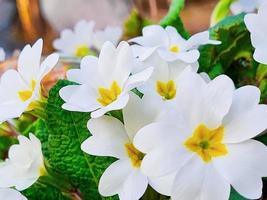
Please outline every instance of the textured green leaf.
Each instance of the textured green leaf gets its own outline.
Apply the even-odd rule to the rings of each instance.
[[[172,2],[170,6],[169,10],[166,16],[161,20],[160,25],[164,27],[168,26],[172,26],[176,28],[179,33],[186,39],[187,39],[191,36],[189,34],[185,29],[183,23],[180,17],[180,13],[181,11],[184,7],[184,0],[172,0]]]
[[[210,35],[212,39],[218,40],[223,43],[220,45],[205,45],[200,48],[201,55],[199,61],[200,67],[200,71],[210,73],[216,65],[221,65],[223,69],[221,73],[224,73],[230,76],[238,85],[242,85],[243,83],[247,83],[254,78],[256,71],[257,66],[252,58],[253,48],[250,41],[250,35],[245,26],[244,21],[244,14],[239,14],[241,15],[227,17],[215,26],[209,29]]]
[[[105,169],[115,160],[111,158],[89,156],[80,149],[81,144],[90,134],[86,126],[89,119],[89,113],[68,112],[61,108],[63,101],[58,94],[60,89],[65,86],[72,84],[67,81],[60,81],[50,90],[47,107],[47,117],[48,115],[47,125],[49,133],[48,142],[49,158],[48,160],[50,165],[55,169],[69,178],[73,186],[78,188],[84,200],[114,199],[118,197],[103,198],[98,192],[98,184],[100,177]]]

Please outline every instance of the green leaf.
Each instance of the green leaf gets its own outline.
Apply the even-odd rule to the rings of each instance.
[[[257,81],[261,81],[262,79],[267,77],[267,65],[261,64],[260,63],[257,70],[256,77]]]
[[[186,39],[187,39],[191,36],[190,35],[185,29],[182,21],[180,17],[180,13],[181,11],[184,7],[184,0],[172,0],[172,2],[170,6],[169,10],[166,16],[161,20],[160,25],[164,27],[168,26],[172,26],[176,28],[179,33]]]
[[[213,11],[211,18],[211,24],[212,26],[216,24],[222,20],[230,14],[230,8],[231,4],[236,0],[220,0],[217,4]]]
[[[90,117],[88,113],[69,112],[62,109],[63,100],[59,97],[59,91],[62,87],[72,84],[68,81],[59,81],[50,91],[46,110],[48,118],[47,125],[49,134],[47,147],[49,152],[49,156],[48,161],[52,168],[68,177],[72,185],[76,187],[80,192],[83,199],[86,200],[113,199],[118,199],[117,197],[103,198],[98,192],[98,184],[101,176],[104,171],[114,160],[113,158],[100,157],[90,156],[82,151],[80,147],[82,142],[90,136],[90,134],[87,128],[87,123]]]
[[[231,191],[229,200],[249,200],[240,195],[237,191],[232,188],[231,187]]]
[[[216,65],[221,65],[222,67],[221,73],[224,73],[228,75],[237,83],[242,82],[248,82],[247,79],[253,78],[256,72],[256,67],[252,58],[253,48],[250,41],[250,35],[245,26],[244,21],[244,14],[239,14],[241,15],[227,17],[215,26],[209,29],[211,38],[222,42],[222,45],[205,45],[200,48],[200,57],[199,61],[200,67],[200,71],[203,72],[210,73]]]

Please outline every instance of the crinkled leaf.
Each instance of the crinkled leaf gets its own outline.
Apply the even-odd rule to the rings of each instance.
[[[231,187],[231,191],[229,200],[250,200],[240,195],[237,191],[232,188]]]
[[[160,25],[164,27],[168,26],[172,26],[176,28],[179,33],[186,39],[187,39],[191,36],[190,35],[185,29],[182,21],[180,17],[180,13],[181,11],[184,7],[184,0],[172,0],[172,2],[170,6],[169,10],[166,16],[161,20]]]
[[[87,122],[89,119],[89,113],[70,112],[62,109],[63,100],[59,97],[59,91],[62,87],[72,84],[68,81],[60,81],[50,90],[47,108],[46,107],[48,119],[47,124],[49,133],[48,142],[49,157],[48,161],[51,166],[69,178],[73,186],[78,188],[84,200],[114,199],[118,197],[103,198],[98,192],[98,183],[101,176],[104,171],[115,159],[110,158],[90,156],[82,151],[80,147],[82,142],[90,136],[90,134],[87,128]]]

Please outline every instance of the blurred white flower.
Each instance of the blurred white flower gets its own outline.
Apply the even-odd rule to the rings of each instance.
[[[258,9],[260,5],[263,1],[264,0],[237,0],[232,3],[230,8],[232,13],[235,15],[239,14],[243,12],[248,13],[254,12]]]
[[[28,138],[22,135],[18,136],[19,144],[12,145],[9,150],[8,154],[8,158],[0,165],[0,188],[5,188],[14,187],[18,190],[21,191],[29,187],[37,181],[39,177],[45,175],[46,172],[43,161],[43,157],[41,147],[41,143],[37,137],[30,133]]]
[[[108,26],[103,30],[99,30],[95,31],[94,36],[93,43],[95,48],[99,51],[100,51],[103,45],[106,41],[109,41],[116,46],[117,46],[119,42],[121,37],[122,37],[122,29],[119,27],[114,27]]]
[[[179,91],[176,104],[173,110],[183,116],[180,120],[171,116],[163,122],[157,122],[146,126],[139,131],[134,139],[134,144],[141,152],[146,153],[141,165],[141,169],[144,174],[150,177],[156,177],[176,173],[171,190],[171,198],[174,200],[189,200],[205,199],[228,200],[231,186],[239,193],[243,196],[249,199],[257,199],[261,197],[262,193],[262,177],[267,177],[267,148],[264,144],[252,139],[267,128],[267,105],[259,105],[260,95],[259,89],[253,86],[246,86],[235,90],[234,85],[231,79],[224,75],[219,76],[211,81],[205,82],[201,76],[193,72],[188,71],[188,73],[180,83]]]
[[[102,196],[112,196],[118,194],[121,200],[137,200],[141,198],[149,184],[162,191],[171,184],[172,180],[170,177],[161,177],[160,183],[158,178],[150,179],[143,174],[140,170],[140,167],[144,154],[134,147],[132,141],[137,131],[144,126],[160,118],[163,110],[161,102],[154,99],[149,96],[144,96],[141,100],[136,94],[131,94],[129,102],[123,110],[123,114],[124,124],[117,119],[109,116],[104,116],[100,118],[88,120],[88,128],[92,136],[83,142],[81,146],[82,150],[89,154],[99,156],[109,156],[117,158],[119,159],[116,161],[107,168],[100,179],[99,186],[99,191]],[[161,184],[162,180],[164,180],[166,184]]]
[[[265,19],[267,18],[267,3],[263,3],[260,7],[257,14],[251,13],[253,14],[248,14],[246,15],[244,20],[248,30],[250,31],[251,35],[251,40],[252,44],[255,49],[254,55],[253,56],[256,61],[263,64],[267,64],[267,58],[266,54],[267,50],[267,40],[266,36],[267,30],[267,23]]]
[[[27,200],[27,198],[21,194],[21,193],[14,189],[10,188],[0,188],[0,199],[3,200]]]
[[[139,57],[143,61],[150,57],[156,51],[164,60],[169,62],[178,60],[187,63],[194,63],[198,61],[199,55],[198,47],[201,45],[210,44],[214,44],[216,45],[221,43],[220,41],[210,40],[208,31],[203,32],[193,35],[190,39],[186,40],[180,35],[174,27],[168,26],[165,29],[159,25],[151,25],[143,28],[143,36],[137,37],[128,41],[136,43],[138,44],[132,45],[132,47],[135,55]]]
[[[95,23],[92,21],[88,22],[84,20],[80,20],[75,26],[73,31],[69,29],[66,29],[62,31],[59,38],[55,40],[54,40],[53,44],[54,48],[60,52],[63,56],[70,56],[83,57],[92,54],[91,48],[93,47],[93,30]]]
[[[41,55],[42,51],[43,42],[40,38],[32,47],[29,45],[25,46],[20,55],[18,59],[18,67],[17,71],[13,69],[6,71],[2,76],[0,82],[0,122],[19,117],[24,111],[28,111],[33,109],[34,102],[40,98],[40,94],[41,82],[44,77],[51,71],[58,61],[58,54],[51,54],[40,64]]]
[[[5,59],[5,52],[3,48],[0,48],[0,62],[4,61]]]
[[[121,109],[126,106],[129,99],[129,91],[145,82],[149,78],[153,71],[153,68],[148,68],[145,70],[135,74],[130,75],[135,65],[135,63],[130,46],[125,42],[121,42],[117,48],[110,42],[106,42],[101,50],[99,58],[92,56],[84,57],[81,62],[81,69],[73,69],[68,71],[67,74],[68,80],[78,83],[80,85],[72,85],[64,87],[60,91],[60,96],[65,102],[62,107],[67,110],[71,111],[88,112],[92,112],[91,117],[95,118],[100,117],[109,111]]]

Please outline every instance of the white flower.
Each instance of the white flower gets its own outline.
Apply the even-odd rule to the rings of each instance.
[[[84,57],[81,62],[81,69],[73,69],[68,71],[67,74],[68,80],[78,83],[79,85],[66,86],[60,90],[60,97],[66,102],[62,107],[67,110],[71,111],[88,112],[92,112],[90,117],[96,118],[101,116],[110,111],[123,108],[127,104],[129,97],[128,92],[134,88],[144,83],[149,78],[153,71],[153,69],[149,68],[139,73],[134,74],[130,76],[131,71],[135,66],[134,58],[130,47],[126,42],[121,42],[117,48],[110,42],[106,42],[101,50],[99,58],[92,56]]]
[[[27,45],[22,51],[18,59],[18,71],[12,69],[5,72],[2,76],[0,82],[0,122],[6,121],[6,120],[19,117],[24,111],[31,110],[35,100],[37,100],[40,98],[40,94],[41,82],[44,76],[48,74],[58,61],[58,54],[53,54],[49,55],[40,65],[40,62],[43,42],[40,38],[33,46]]]
[[[155,100],[149,96],[144,96],[141,100],[136,94],[132,94],[129,102],[123,111],[124,124],[117,119],[110,116],[104,116],[100,118],[88,120],[88,128],[92,136],[83,142],[81,146],[82,150],[89,154],[99,156],[109,156],[117,158],[119,159],[116,161],[107,168],[100,179],[99,186],[99,191],[102,196],[111,196],[118,194],[121,200],[137,200],[142,197],[149,183],[153,186],[162,190],[170,184],[170,178],[161,177],[161,180],[165,180],[166,184],[158,184],[158,179],[151,180],[144,175],[140,170],[140,166],[144,155],[137,149],[133,146],[132,141],[137,131],[145,125],[157,120],[161,117],[162,106],[161,101]]]
[[[146,59],[151,56],[156,51],[162,58],[168,62],[178,60],[182,61],[186,63],[194,63],[198,61],[199,55],[198,46],[206,44],[220,44],[220,41],[210,40],[208,31],[202,32],[192,36],[190,39],[186,40],[180,35],[174,27],[168,26],[164,29],[159,25],[151,25],[145,27],[142,32],[143,32],[143,36],[137,37],[130,40],[130,42],[134,42],[138,44],[132,46],[134,50],[136,56],[138,56],[142,61]]]
[[[116,46],[117,46],[122,35],[122,29],[119,27],[114,27],[108,26],[102,31],[99,30],[94,33],[94,38],[93,43],[95,48],[99,51],[100,51],[103,45],[106,41],[110,41],[111,42]]]
[[[164,60],[156,53],[152,55],[149,58],[144,61],[143,60],[144,65],[140,65],[141,67],[148,66],[153,66],[154,70],[151,76],[147,82],[139,87],[138,86],[138,90],[145,94],[152,93],[156,95],[154,96],[165,100],[174,100],[177,96],[178,91],[179,93],[179,86],[180,76],[183,76],[183,73],[186,68],[189,67],[186,63],[179,61],[168,62]],[[191,65],[193,69],[196,73],[198,69],[198,65]],[[142,68],[140,69],[134,69],[138,71],[142,70]]]
[[[63,56],[70,56],[83,57],[92,53],[91,49],[93,46],[93,30],[95,23],[92,21],[88,22],[84,20],[80,20],[75,26],[73,31],[69,29],[66,29],[61,32],[60,37],[60,38],[55,40],[53,43],[54,48],[60,52]]]
[[[170,116],[168,122],[157,122],[146,126],[139,131],[134,139],[134,145],[142,152],[146,154],[141,165],[141,169],[143,173],[151,177],[163,176],[172,173],[176,173],[171,191],[171,198],[174,200],[195,200],[199,199],[212,200],[228,200],[230,193],[230,185],[243,196],[250,199],[257,199],[261,197],[262,191],[262,182],[261,177],[267,177],[267,149],[265,145],[255,140],[251,139],[262,132],[267,128],[267,105],[259,105],[260,95],[259,89],[253,86],[247,86],[234,90],[234,85],[231,79],[224,75],[219,76],[213,80],[207,83],[199,75],[188,70],[188,76],[184,78],[184,82],[180,82],[180,91],[177,99],[176,112],[182,114],[182,119],[178,120]]]
[[[3,48],[0,48],[0,62],[4,61],[5,59],[5,52]]]
[[[262,0],[237,0],[232,3],[230,8],[232,13],[235,15],[242,13],[242,12],[249,13],[256,11],[259,8],[260,4],[264,1]]]
[[[26,189],[36,182],[40,176],[44,175],[46,171],[44,165],[43,161],[43,157],[41,147],[41,143],[37,137],[30,133],[29,138],[22,136],[18,136],[19,144],[12,145],[9,150],[8,154],[8,158],[0,165],[0,188],[4,188],[13,187],[20,191]]]
[[[27,200],[27,198],[21,194],[21,193],[14,189],[8,188],[1,188],[0,191],[0,199],[3,200]]]
[[[255,51],[253,56],[256,61],[260,63],[267,64],[267,58],[266,54],[267,48],[267,41],[266,37],[267,29],[267,25],[266,21],[267,15],[267,3],[263,3],[259,9],[257,14],[247,14],[245,17],[245,23],[247,27],[251,34],[251,41],[254,48],[255,46]]]

